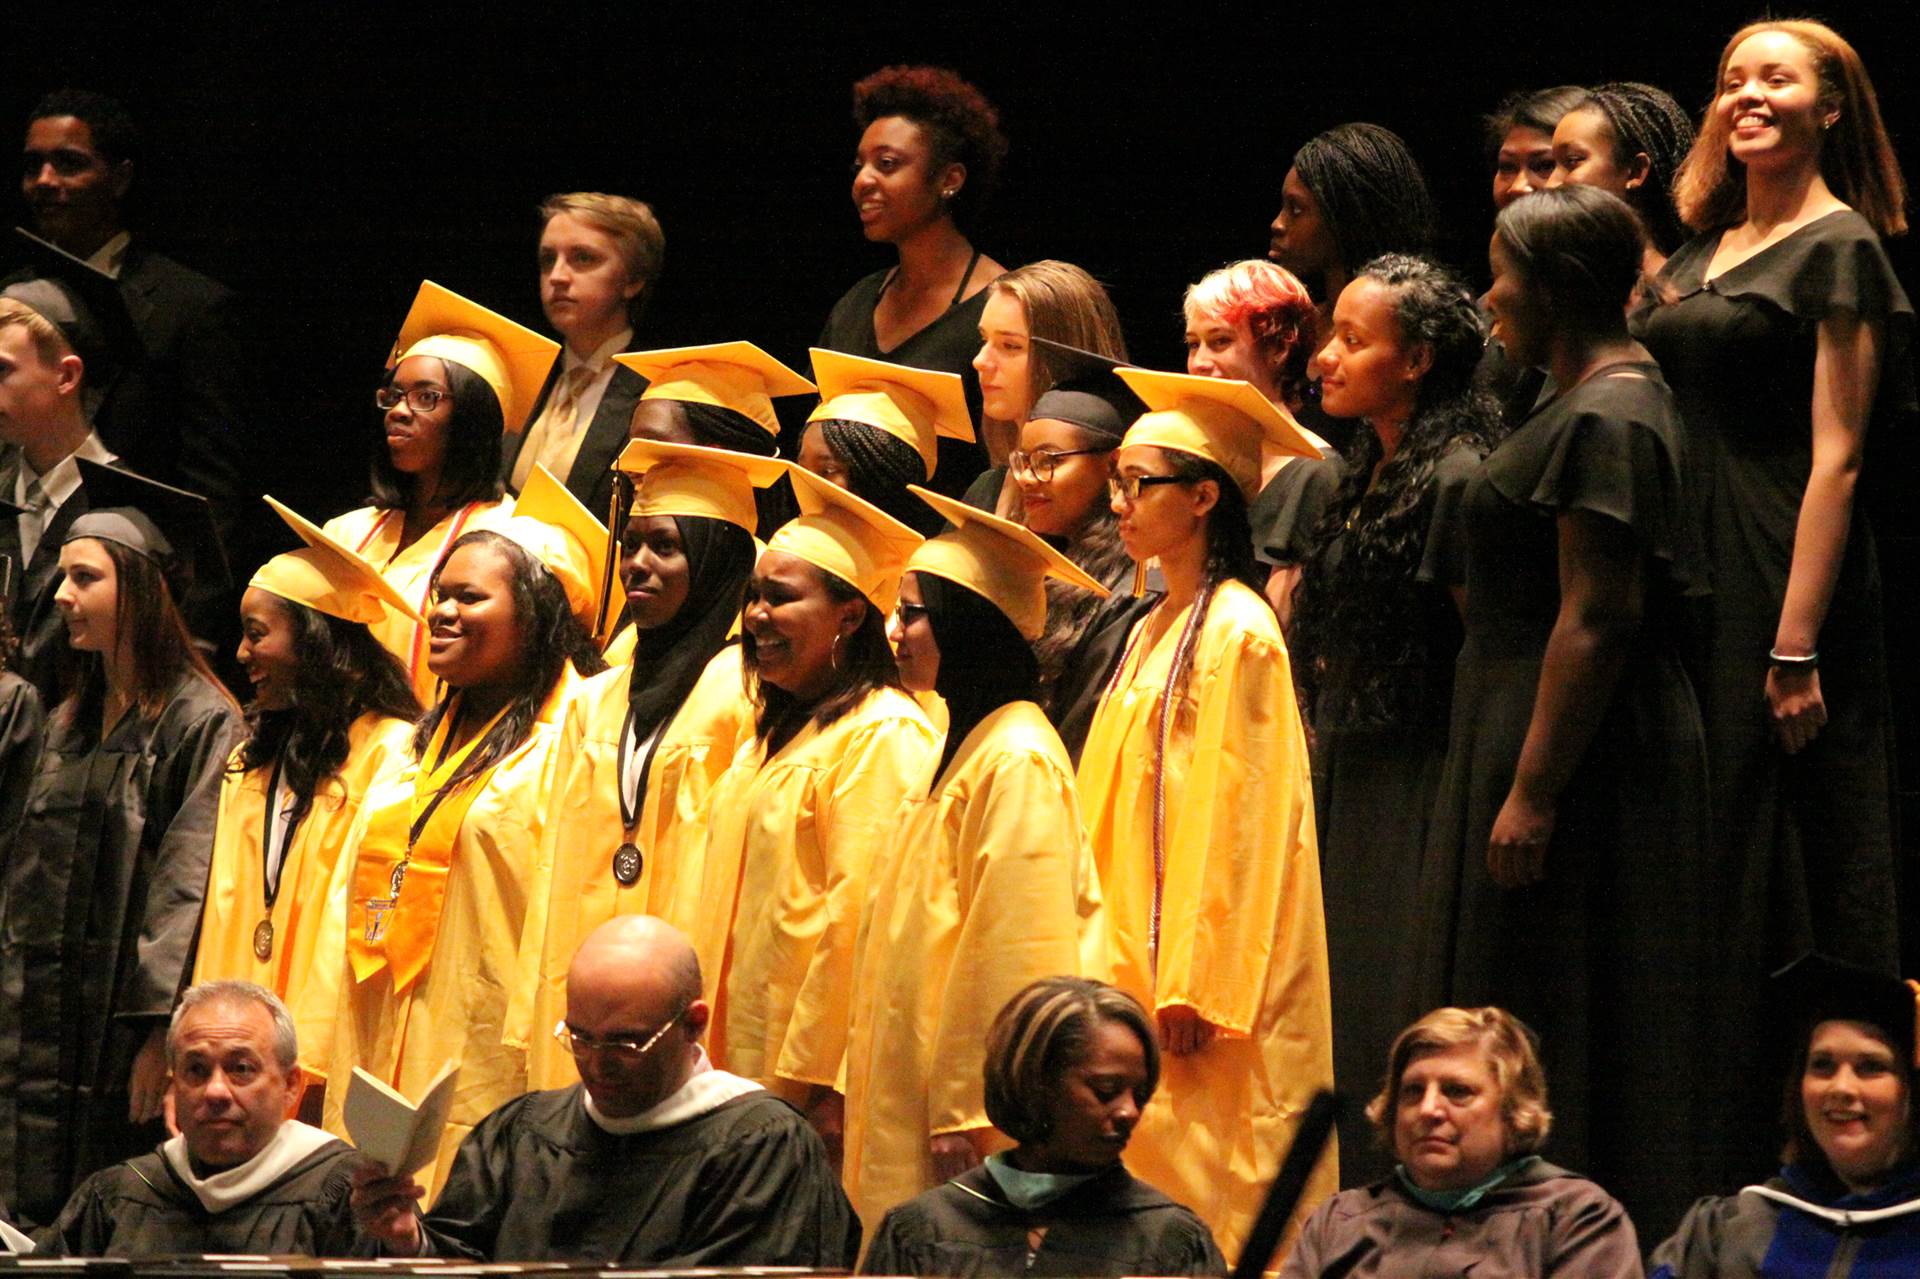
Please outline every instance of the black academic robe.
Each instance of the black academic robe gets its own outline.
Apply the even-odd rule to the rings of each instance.
[[[13,840],[22,817],[31,780],[36,773],[44,737],[45,719],[40,698],[31,685],[10,671],[0,670],[0,868],[11,861]]]
[[[424,1223],[428,1251],[443,1256],[502,1262],[573,1261],[667,1268],[779,1265],[850,1269],[858,1253],[860,1226],[816,1133],[794,1108],[762,1091],[740,1096],[700,1116],[658,1131],[628,1135],[607,1134],[586,1115],[582,1085],[528,1094],[498,1109],[477,1125],[460,1148],[447,1183]]]
[[[83,1184],[54,1223],[36,1236],[36,1256],[143,1258],[179,1254],[235,1254],[352,1257],[356,1233],[349,1199],[358,1155],[346,1142],[334,1141],[310,1154],[274,1183],[245,1202],[216,1213],[209,1212],[157,1150],[96,1173]]]
[[[559,477],[574,496],[603,523],[609,514],[613,487],[613,465],[629,439],[630,419],[649,380],[624,366],[617,364],[566,476]],[[538,418],[560,375],[564,361],[557,359],[526,424],[511,424],[503,439],[501,481],[509,484],[526,439],[523,429]]]
[[[987,1168],[980,1166],[887,1212],[861,1266],[861,1273],[879,1275],[992,1276],[1225,1275],[1227,1267],[1207,1227],[1196,1215],[1118,1165],[1041,1207],[1026,1211],[1010,1203]],[[1038,1250],[1030,1249],[1030,1232],[1045,1228]]]
[[[135,1053],[150,1031],[163,1025],[191,968],[224,765],[242,730],[239,714],[218,688],[192,672],[181,675],[156,719],[130,712],[101,739],[96,725],[54,712],[11,855],[0,872],[0,1196],[28,1223],[50,1221],[85,1176],[155,1144],[158,1124],[137,1128],[126,1121],[128,1078]]]

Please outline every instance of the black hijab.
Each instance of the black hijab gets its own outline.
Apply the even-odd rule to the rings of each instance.
[[[1033,649],[1000,609],[971,589],[924,571],[915,574],[940,656],[934,689],[947,704],[949,723],[943,751],[935,775],[935,785],[968,734],[994,709],[1017,700],[1038,700],[1038,668]]]
[[[757,558],[753,538],[743,529],[728,521],[704,517],[675,516],[690,570],[686,600],[675,616],[661,627],[637,631],[629,691],[632,741],[637,745],[664,728],[685,701],[707,664],[725,645],[740,611],[744,587]]]

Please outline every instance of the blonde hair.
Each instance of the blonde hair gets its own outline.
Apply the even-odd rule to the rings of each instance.
[[[551,195],[539,207],[543,226],[561,213],[571,215],[615,239],[629,283],[638,282],[643,288],[629,304],[630,314],[636,319],[664,265],[664,233],[649,204],[629,197],[595,192],[576,192]]]
[[[1119,318],[1110,297],[1100,282],[1078,266],[1059,260],[1040,260],[1005,273],[989,287],[1020,302],[1026,315],[1029,336],[1065,344],[1122,362],[1129,360]],[[1043,347],[1028,348],[1029,404],[1055,385],[1061,375],[1052,357]]]
[[[1406,1070],[1421,1057],[1468,1045],[1481,1045],[1501,1095],[1501,1112],[1507,1132],[1507,1157],[1538,1152],[1549,1134],[1552,1120],[1544,1071],[1539,1060],[1534,1033],[1521,1020],[1501,1008],[1489,1006],[1470,1009],[1443,1007],[1427,1014],[1400,1033],[1390,1050],[1387,1074],[1380,1092],[1367,1104],[1366,1111],[1383,1147],[1391,1149],[1399,1089]]]
[[[0,329],[17,326],[25,329],[40,359],[50,365],[76,353],[59,328],[39,312],[16,298],[0,297]]]
[[[1768,32],[1781,32],[1798,42],[1813,58],[1821,99],[1840,111],[1821,148],[1821,173],[1837,196],[1858,211],[1883,236],[1897,236],[1907,231],[1905,183],[1870,80],[1860,56],[1848,42],[1825,24],[1809,20],[1777,20],[1752,23],[1736,32],[1720,55],[1714,87],[1698,134],[1674,181],[1674,199],[1682,220],[1695,231],[1704,232],[1735,225],[1746,217],[1746,178],[1744,166],[1729,162],[1729,121],[1712,106],[1721,93],[1730,56],[1746,39]]]

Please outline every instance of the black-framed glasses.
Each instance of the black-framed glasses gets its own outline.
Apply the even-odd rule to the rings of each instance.
[[[563,1020],[556,1023],[553,1033],[555,1040],[571,1055],[577,1058],[593,1053],[606,1054],[627,1065],[636,1064],[685,1014],[687,1009],[683,1008],[644,1041],[626,1037],[603,1039],[582,1035],[575,1031]]]
[[[443,400],[450,400],[452,396],[450,392],[431,387],[419,386],[404,390],[390,385],[376,389],[375,398],[376,405],[384,411],[391,410],[404,401],[413,412],[420,413],[429,413],[435,410]]]
[[[891,614],[903,629],[911,625],[916,621],[929,615],[929,608],[923,604],[913,604],[898,599]]]
[[[1031,450],[1013,450],[1008,457],[1009,468],[1017,474],[1026,473],[1041,482],[1051,481],[1059,459],[1077,456],[1107,453],[1112,450],[1101,448],[1090,448],[1074,450],[1056,450],[1048,448]]]
[[[1170,475],[1115,475],[1108,478],[1108,490],[1112,501],[1130,504],[1138,501],[1141,491],[1156,485],[1179,484],[1191,482],[1185,477]]]

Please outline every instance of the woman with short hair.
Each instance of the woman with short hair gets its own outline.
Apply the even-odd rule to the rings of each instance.
[[[886,1213],[870,1244],[861,1272],[882,1275],[1221,1275],[1227,1268],[1206,1227],[1193,1213],[1130,1174],[1120,1159],[1136,1122],[1159,1084],[1161,1059],[1152,1024],[1141,1004],[1122,991],[1090,979],[1060,976],[1038,980],[1015,995],[998,1013],[989,1030],[985,1053],[985,1107],[994,1124],[1017,1146]]]

